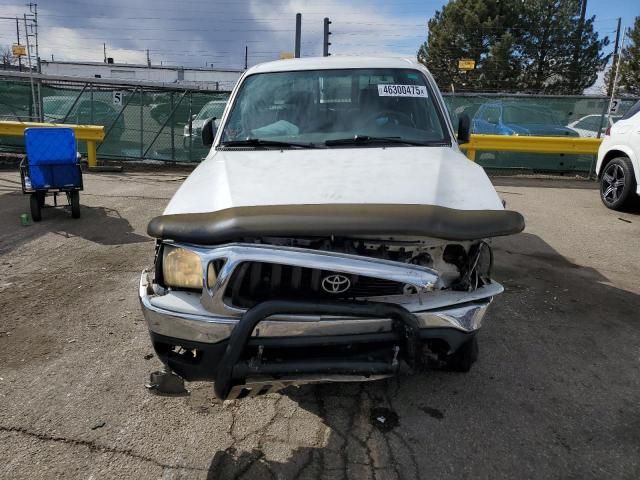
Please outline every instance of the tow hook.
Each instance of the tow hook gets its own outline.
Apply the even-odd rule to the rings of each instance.
[[[183,379],[171,371],[162,370],[151,373],[149,383],[144,386],[154,393],[162,395],[172,395],[179,396],[188,395],[189,393],[185,388]]]

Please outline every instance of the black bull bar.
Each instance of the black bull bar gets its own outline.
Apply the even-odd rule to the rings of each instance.
[[[262,321],[271,316],[280,314],[293,315],[334,315],[358,318],[387,318],[392,320],[392,331],[398,342],[402,359],[412,367],[418,367],[421,360],[421,345],[418,319],[400,305],[377,302],[341,302],[337,303],[289,301],[272,300],[263,302],[246,311],[233,329],[224,355],[219,364],[214,385],[215,395],[221,399],[226,399],[238,380],[249,374],[266,375],[293,374],[356,374],[371,375],[387,373],[394,373],[398,367],[388,362],[335,360],[329,361],[315,360],[279,363],[253,363],[242,360],[243,353],[251,338],[255,327]]]

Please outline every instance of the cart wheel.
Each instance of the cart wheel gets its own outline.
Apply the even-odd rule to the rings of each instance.
[[[79,191],[75,190],[71,192],[70,193],[70,194],[72,218],[76,218],[76,219],[80,217]]]
[[[41,209],[42,208],[43,208],[45,204],[46,193],[42,192],[36,192],[36,195],[38,199],[38,203]]]
[[[38,196],[35,192],[30,197],[30,208],[32,220],[35,222],[41,221],[41,209]]]

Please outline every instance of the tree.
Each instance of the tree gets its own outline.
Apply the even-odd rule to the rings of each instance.
[[[520,58],[516,53],[517,49],[516,40],[512,33],[507,32],[500,37],[489,49],[487,57],[481,62],[480,66],[479,87],[485,90],[501,90],[517,88],[522,69],[522,64]]]
[[[478,85],[481,77],[483,86],[494,89],[505,87],[499,75],[488,75],[487,71],[493,69],[495,74],[496,62],[489,62],[491,46],[503,41],[502,46],[497,48],[493,53],[502,55],[511,48],[512,42],[509,38],[502,38],[509,32],[510,26],[517,23],[517,11],[513,0],[456,0],[448,3],[429,20],[428,25],[429,34],[427,40],[419,49],[417,59],[429,68],[441,88],[472,88]],[[458,71],[458,61],[463,58],[475,60],[477,68],[468,72]],[[484,71],[483,67],[485,63],[489,63]]]
[[[594,83],[598,73],[606,64],[608,57],[602,54],[602,48],[608,44],[608,38],[599,39],[593,27],[594,17],[583,20],[579,17],[580,5],[579,0],[528,0],[522,3],[522,31],[519,39],[523,65],[521,87],[528,91],[553,94],[581,94],[583,90]]]
[[[618,92],[631,95],[640,95],[640,17],[636,17],[633,28],[629,32],[626,39],[627,44],[624,48],[621,53],[620,70],[618,78]]]
[[[448,88],[452,84],[455,88],[561,94],[579,94],[595,82],[598,73],[606,64],[608,58],[602,54],[602,48],[608,44],[608,38],[600,39],[593,27],[594,17],[585,20],[580,14],[581,0],[529,0],[525,2],[514,0],[451,0],[429,22],[429,36],[418,52],[418,60],[428,67],[441,87]],[[476,70],[466,73],[458,72],[457,63],[460,58],[470,58],[476,61]]]
[[[0,64],[4,66],[8,66],[17,64],[17,57],[14,57],[12,51],[11,47],[3,46],[5,47],[0,47]]]

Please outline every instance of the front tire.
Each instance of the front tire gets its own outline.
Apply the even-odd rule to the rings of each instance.
[[[41,209],[39,197],[38,193],[32,193],[30,196],[30,210],[32,219],[35,223],[41,221]]]
[[[45,192],[36,192],[36,194],[40,208],[43,208],[45,205],[45,200],[46,196]]]
[[[479,354],[479,349],[477,337],[474,336],[473,338],[464,343],[452,354],[447,357],[445,361],[445,366],[446,370],[458,372],[469,372],[473,364],[477,361]]]
[[[600,178],[600,194],[603,204],[608,208],[614,210],[620,210],[628,206],[635,194],[636,188],[636,183],[632,164],[629,158],[625,157],[617,157],[607,163]]]
[[[75,190],[70,192],[70,198],[72,218],[76,219],[80,217],[79,191]]]

